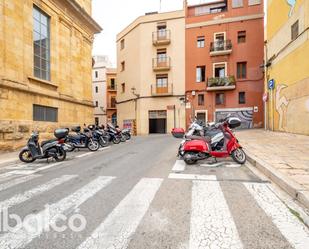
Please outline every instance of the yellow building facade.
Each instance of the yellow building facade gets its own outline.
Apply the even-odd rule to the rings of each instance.
[[[132,128],[137,134],[142,135],[156,133],[165,133],[170,132],[173,127],[185,127],[185,107],[184,103],[185,85],[185,28],[184,10],[164,13],[150,13],[138,18],[117,35],[117,122],[120,127],[127,128]]]
[[[309,0],[293,0],[289,1],[273,0],[269,0],[267,8],[267,39],[265,52],[266,56],[266,75],[267,80],[265,87],[268,92],[267,110],[266,117],[268,128],[272,130],[303,134],[309,135],[309,34]],[[271,91],[268,86],[272,79],[276,87]]]
[[[33,129],[41,132],[41,138],[52,136],[54,129],[58,127],[66,127],[78,124],[89,123],[93,122],[92,81],[92,58],[91,54],[94,34],[100,32],[101,28],[91,17],[91,0],[78,0],[74,1],[64,0],[0,0],[0,129],[0,149],[14,149],[23,145]]]

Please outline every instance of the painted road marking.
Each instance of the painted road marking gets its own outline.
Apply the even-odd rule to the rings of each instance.
[[[142,178],[130,192],[108,216],[100,226],[96,228],[92,235],[83,242],[77,249],[96,249],[119,248],[125,249],[128,246],[131,236],[135,231],[142,219],[160,186],[163,180],[154,178]]]
[[[241,241],[238,234],[237,229],[232,217],[220,186],[219,182],[203,181],[193,181],[192,192],[190,232],[190,239],[189,248],[192,249],[217,248],[229,248],[238,249],[243,248]]]
[[[207,164],[200,164],[201,167],[206,167],[213,168],[223,166],[227,168],[237,168],[243,166],[240,164],[225,162],[217,162],[219,163]]]
[[[284,204],[271,190],[268,185],[264,184],[256,183],[243,183],[244,185],[267,215],[270,217],[281,233],[293,247],[293,248],[298,249],[308,248],[309,242],[309,232],[307,228],[300,222],[297,219],[289,210]]]
[[[176,179],[193,180],[207,180],[216,181],[217,179],[216,175],[206,175],[190,174],[184,174],[174,173],[170,173],[168,177],[168,178],[172,179]]]
[[[110,146],[106,146],[108,147],[103,147],[99,149],[99,151],[103,151],[108,149],[112,147]]]
[[[72,194],[53,204],[52,204],[47,208],[32,216],[28,219],[26,224],[19,229],[13,232],[9,232],[0,236],[0,248],[24,248],[28,244],[34,239],[39,236],[45,231],[49,229],[50,225],[56,223],[60,215],[66,211],[71,211],[75,209],[86,201],[98,192],[103,188],[110,184],[114,177],[110,177],[100,176]],[[29,223],[33,229],[31,234],[26,230],[25,226],[29,227]],[[44,221],[42,226],[37,226],[37,221]]]
[[[184,171],[186,167],[186,163],[182,160],[176,160],[176,161],[172,169],[173,172],[180,172]]]
[[[38,174],[36,175],[34,175],[26,176],[18,178],[6,183],[0,184],[0,191],[1,191],[5,190],[14,186],[28,181],[36,178],[42,176]]]
[[[19,204],[28,200],[34,197],[43,193],[43,192],[51,190],[51,189],[64,183],[65,182],[77,177],[76,175],[65,175],[59,178],[56,178],[44,184],[40,185],[21,194],[17,194],[10,198],[4,201],[0,202],[0,210],[7,209],[15,205]]]
[[[81,158],[92,154],[95,152],[89,152],[76,156],[76,158]]]

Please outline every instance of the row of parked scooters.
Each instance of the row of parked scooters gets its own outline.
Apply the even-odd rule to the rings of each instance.
[[[130,129],[124,129],[122,130],[118,127],[111,124],[107,124],[106,129],[104,126],[88,125],[89,126],[84,125],[83,132],[80,126],[75,126],[70,129],[68,128],[61,128],[54,131],[54,137],[56,138],[39,143],[39,132],[34,132],[32,133],[25,147],[19,152],[19,159],[23,162],[30,163],[38,159],[44,159],[53,158],[59,162],[65,160],[67,152],[71,152],[77,149],[86,148],[92,151],[97,151],[100,147],[106,147],[111,143],[118,144],[131,139],[131,133]]]
[[[178,156],[184,160],[189,165],[195,164],[197,161],[209,158],[222,158],[231,157],[236,162],[243,165],[246,161],[246,155],[241,146],[232,129],[236,128],[241,126],[241,120],[238,118],[230,115],[216,123],[211,123],[205,124],[195,119],[191,124],[186,134],[183,129],[173,129],[172,134],[176,137],[183,138],[178,150]]]

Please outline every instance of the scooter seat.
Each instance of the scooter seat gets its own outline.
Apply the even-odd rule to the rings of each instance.
[[[41,146],[43,146],[47,144],[48,143],[54,142],[58,140],[56,139],[52,139],[50,140],[42,141],[41,144]]]
[[[207,137],[201,136],[188,136],[185,138],[193,140],[201,140],[207,142],[205,143],[210,143],[211,142],[211,138],[206,136]]]

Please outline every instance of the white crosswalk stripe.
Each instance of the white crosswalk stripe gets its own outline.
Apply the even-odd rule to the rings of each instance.
[[[19,178],[14,179],[11,181],[1,184],[0,185],[0,191],[3,191],[7,189],[22,183],[24,183],[28,181],[32,180],[41,176],[42,175],[37,174],[35,175],[24,176]]]
[[[93,233],[87,240],[78,247],[78,249],[91,249],[126,248],[129,242],[131,236],[135,231],[147,210],[154,197],[162,182],[162,179],[148,178],[143,178],[119,204],[109,215],[106,219]]]
[[[35,196],[39,195],[46,191],[50,190],[55,187],[60,185],[61,184],[74,178],[78,176],[75,175],[65,175],[59,178],[56,178],[48,182],[38,186],[25,192],[21,194],[17,194],[10,198],[4,201],[0,202],[0,210],[7,209],[15,205],[19,204],[28,200],[34,197]]]
[[[303,249],[309,247],[309,233],[307,228],[302,224],[298,221],[296,217],[292,215],[292,214],[284,204],[270,189],[266,184],[252,183],[244,183],[245,186],[252,195],[259,205],[266,213],[271,218],[273,222],[277,227],[290,244],[296,249]]]
[[[238,234],[237,230],[221,189],[219,182],[203,181],[193,181],[192,194],[192,204],[191,208],[192,210],[190,226],[190,249],[218,248],[227,249],[239,249],[243,247]]]
[[[27,228],[30,224],[31,227],[35,228],[32,233],[28,233],[26,226],[23,226],[18,230],[14,232],[9,232],[1,236],[0,237],[0,248],[22,248],[31,242],[34,238],[38,237],[45,231],[49,228],[51,224],[55,224],[59,217],[59,215],[67,211],[74,210],[94,195],[103,188],[107,186],[115,177],[108,177],[100,176],[72,194],[53,204],[52,204],[47,208],[36,214],[30,217],[27,221]],[[37,220],[44,220],[43,226],[37,226]]]

